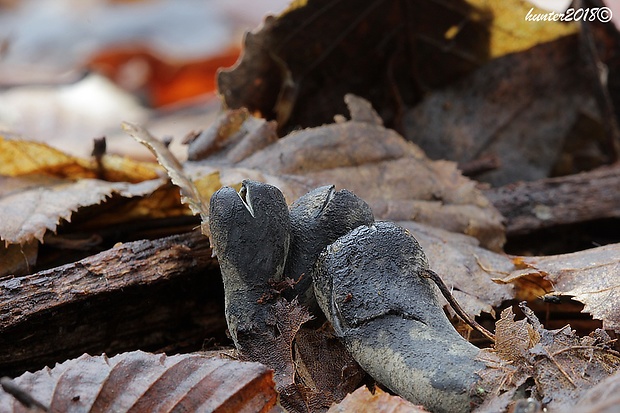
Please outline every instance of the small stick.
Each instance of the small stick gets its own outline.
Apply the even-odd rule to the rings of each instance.
[[[0,380],[0,384],[2,388],[6,393],[10,394],[23,405],[27,408],[36,408],[45,412],[49,412],[49,408],[44,405],[36,399],[26,391],[18,386],[13,380],[8,377],[2,377]]]
[[[427,268],[422,276],[431,279],[438,287],[442,294],[459,317],[468,324],[475,330],[479,332],[494,343],[495,343],[495,339],[494,335],[478,323],[464,311],[460,305],[453,296],[446,285],[438,274]]]
[[[556,351],[553,353],[551,353],[551,356],[555,356],[564,352],[566,352],[572,350],[577,350],[588,349],[600,351],[608,353],[613,355],[617,357],[620,357],[620,352],[610,349],[608,349],[596,346],[571,346]]]

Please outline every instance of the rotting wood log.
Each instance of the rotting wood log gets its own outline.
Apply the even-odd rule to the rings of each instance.
[[[211,338],[220,343],[227,340],[224,334],[226,327],[223,311],[223,292],[216,260],[212,258],[208,239],[196,231],[151,241],[144,240],[120,244],[108,250],[76,262],[25,276],[0,278],[0,375],[12,375],[60,362],[86,352],[95,355],[105,352],[109,355],[138,348],[153,352],[163,348],[172,351],[200,349],[205,341]]]
[[[559,225],[571,224],[606,218],[620,218],[620,164],[615,164],[579,174],[545,179],[531,182],[520,182],[486,190],[485,194],[506,219],[506,231],[508,236],[526,234],[534,231]]]

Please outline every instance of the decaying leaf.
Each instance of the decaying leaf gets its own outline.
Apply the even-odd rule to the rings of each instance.
[[[218,73],[218,88],[230,108],[246,107],[278,122],[281,129],[288,131],[297,127],[317,126],[327,122],[336,114],[343,113],[342,98],[346,93],[355,93],[371,101],[388,125],[399,130],[403,111],[413,106],[430,90],[447,85],[492,58],[531,47],[577,31],[577,26],[551,22],[531,22],[524,19],[532,6],[522,0],[496,2],[483,0],[409,1],[311,0],[293,3],[280,17],[268,17],[259,30],[246,35],[243,53],[235,67]],[[539,9],[533,7],[532,14],[541,13]]]
[[[108,181],[121,181],[134,183],[159,178],[159,168],[152,163],[140,162],[112,155],[106,155],[100,158],[100,164],[94,159],[88,160],[71,156],[42,143],[11,139],[7,139],[0,136],[0,175],[10,176],[43,175],[69,179],[96,178]]]
[[[390,126],[399,115],[403,102],[413,104],[429,89],[443,85],[476,67],[487,59],[489,35],[485,19],[490,16],[461,0],[453,0],[449,2],[409,1],[310,0],[302,4],[297,3],[278,18],[268,17],[259,31],[246,35],[242,57],[231,70],[220,72],[218,76],[218,88],[229,108],[247,107],[252,112],[259,111],[265,118],[277,120],[281,129],[288,130],[298,127],[317,126],[330,121],[334,115],[345,112],[342,100],[346,93],[356,93],[371,101],[375,107],[385,108],[382,114]],[[445,35],[453,27],[458,28],[450,38]]]
[[[249,116],[246,108],[224,111],[209,128],[190,140],[188,148],[188,158],[191,162],[209,157],[211,161],[215,162],[219,160],[224,163],[236,163],[246,158],[252,154],[277,141],[278,139],[276,122]]]
[[[485,246],[493,250],[500,250],[504,240],[501,217],[470,180],[462,176],[454,163],[442,161],[431,162],[417,146],[407,142],[395,132],[382,126],[376,114],[365,100],[348,94],[346,100],[353,119],[295,132],[237,162],[224,161],[217,153],[202,161],[186,163],[186,167],[190,174],[201,175],[219,171],[222,184],[231,186],[245,179],[252,179],[276,185],[290,202],[317,187],[332,184],[339,188],[346,188],[368,202],[378,219],[415,220],[474,236]],[[417,185],[411,184],[413,176]]]
[[[512,261],[505,255],[492,252],[478,245],[478,241],[472,237],[447,231],[437,228],[411,221],[398,221],[397,223],[409,231],[418,241],[422,247],[429,262],[429,267],[441,277],[459,303],[468,314],[476,316],[484,312],[494,315],[494,308],[499,306],[503,302],[514,297],[513,287],[509,285],[500,285],[493,282],[493,278],[500,274],[510,272],[514,267]]]
[[[334,334],[326,328],[315,330],[302,327],[295,337],[294,350],[294,359],[298,381],[309,390],[305,393],[309,399],[309,404],[316,410],[324,410],[330,407],[333,403],[341,401],[348,394],[354,391],[365,378],[366,374],[357,363]]]
[[[479,358],[487,363],[487,368],[479,373],[481,379],[474,391],[487,399],[475,412],[503,411],[510,404],[514,395],[527,378],[532,378],[535,386],[534,390],[528,390],[551,411],[566,411],[570,408],[595,385],[613,376],[620,366],[620,354],[608,347],[613,342],[604,330],[598,329],[586,337],[578,337],[569,325],[557,330],[546,330],[528,307],[523,303],[519,305],[527,318],[514,322],[514,314],[510,308],[503,311],[501,319],[496,324],[496,340],[494,352],[483,350]]]
[[[284,408],[291,412],[306,412],[325,411],[333,401],[338,401],[345,395],[341,392],[349,377],[331,378],[329,382],[334,382],[342,388],[325,389],[328,369],[322,369],[320,373],[316,371],[310,372],[307,367],[298,365],[316,360],[317,353],[313,355],[305,352],[306,359],[294,350],[294,342],[299,340],[302,348],[314,337],[311,333],[298,335],[302,324],[311,319],[307,309],[299,305],[296,300],[289,302],[281,298],[268,310],[271,312],[270,327],[267,331],[252,331],[251,340],[244,341],[243,356],[252,361],[257,361],[273,369],[276,389],[280,394],[280,402]],[[338,350],[343,351],[342,345],[337,343],[336,349],[332,346],[314,348],[320,355],[322,363],[327,363],[327,357],[335,356]],[[350,357],[339,360],[335,358],[329,359],[329,363],[343,371],[348,364],[353,370],[357,367]],[[357,386],[360,376],[357,381],[351,381]],[[297,373],[301,368],[302,374]]]
[[[496,323],[496,327],[495,336],[496,340],[495,345],[495,350],[501,358],[510,362],[515,362],[522,361],[526,356],[529,350],[540,341],[540,335],[525,319],[514,321],[514,314],[511,306],[502,311],[500,319]]]
[[[191,138],[188,148],[188,159],[193,160],[200,159],[206,157],[212,153],[221,150],[229,138],[239,132],[245,120],[249,117],[249,113],[245,107],[238,109],[227,111],[220,115],[210,128]]]
[[[29,273],[37,262],[38,243],[46,243],[58,248],[81,249],[86,245],[94,248],[102,238],[96,234],[105,228],[138,219],[151,219],[176,217],[190,213],[179,201],[178,189],[166,183],[157,165],[132,161],[119,157],[104,155],[92,160],[77,158],[39,143],[0,138],[0,213],[4,218],[0,224],[0,238],[3,244],[0,251],[0,275],[17,275]],[[71,231],[67,224],[75,220],[79,221],[80,236],[85,241],[81,247],[74,238],[54,236],[59,229]]]
[[[602,381],[595,386],[589,389],[579,400],[575,407],[576,410],[583,413],[616,413],[620,404],[620,370],[613,375]]]
[[[550,283],[555,295],[562,295],[569,296],[585,305],[583,312],[589,313],[595,318],[603,321],[603,328],[620,332],[620,284],[618,276],[620,272],[620,244],[612,244],[568,254],[538,257],[520,257],[521,267],[514,270],[509,277],[499,277],[501,282],[513,282],[517,287],[516,296],[521,298],[519,279],[526,277],[535,280],[539,280],[537,284]]]
[[[71,215],[81,207],[99,204],[115,194],[128,198],[144,196],[151,193],[164,184],[164,180],[156,179],[133,184],[125,182],[110,182],[93,179],[82,179],[75,182],[67,180],[38,176],[27,176],[23,177],[0,177],[0,182],[3,188],[0,194],[0,216],[5,217],[0,224],[0,238],[6,244],[23,244],[36,240],[43,242],[43,237],[47,231],[55,231],[61,220],[71,221]]]
[[[374,395],[365,385],[347,396],[343,401],[331,407],[327,413],[343,413],[347,412],[370,413],[423,413],[428,412],[421,406],[417,406],[398,396],[391,395],[378,388],[374,388]]]
[[[494,170],[486,171],[476,171],[476,178],[498,186],[521,180],[533,180],[548,177],[558,158],[567,136],[582,112],[597,113],[590,84],[579,63],[578,36],[570,36],[553,42],[545,43],[523,52],[502,57],[491,61],[454,85],[431,94],[405,115],[405,137],[417,144],[433,159],[447,159],[457,162],[464,168],[483,159],[492,159],[497,164]]]
[[[27,394],[51,411],[109,412],[113,411],[134,412],[153,411],[170,412],[179,410],[194,411],[229,412],[234,411],[273,412],[282,411],[277,405],[277,399],[271,371],[262,365],[194,354],[167,356],[163,354],[153,354],[136,351],[109,358],[105,355],[96,357],[87,355],[32,373],[26,373],[8,383],[3,381],[4,392],[0,392],[0,412],[14,412],[23,411],[23,406],[5,389],[10,388],[18,389],[18,393]]]

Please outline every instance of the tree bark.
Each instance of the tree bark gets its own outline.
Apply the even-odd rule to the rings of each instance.
[[[604,218],[620,218],[620,164],[598,168],[589,172],[561,177],[551,178],[530,182],[520,182],[486,190],[485,195],[506,218],[506,231],[508,236],[530,233],[537,230],[558,225],[577,223]]]
[[[95,355],[105,352],[109,355],[138,348],[148,351],[163,349],[174,351],[182,349],[199,349],[205,340],[227,341],[224,334],[226,326],[223,314],[223,294],[217,261],[212,258],[208,239],[196,231],[151,241],[145,240],[120,244],[111,249],[73,263],[25,276],[0,279],[0,374],[13,375],[62,361],[86,352]]]

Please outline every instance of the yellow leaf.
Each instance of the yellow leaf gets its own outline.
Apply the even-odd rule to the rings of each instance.
[[[524,0],[466,0],[469,4],[483,11],[479,16],[472,16],[472,18],[484,19],[487,11],[492,15],[493,21],[490,28],[491,34],[489,49],[491,58],[493,58],[528,49],[538,44],[548,42],[578,32],[580,27],[575,23],[564,23],[557,21],[531,21],[526,19],[528,12],[532,15],[541,14],[547,15],[551,12],[534,7],[531,3]]]
[[[159,168],[155,163],[140,162],[112,155],[103,155],[100,166],[94,159],[81,159],[64,153],[43,143],[20,140],[7,139],[0,136],[0,175],[11,176],[46,175],[61,178],[67,178],[75,180],[97,178],[108,181],[118,182],[122,181],[134,183],[157,178]]]

